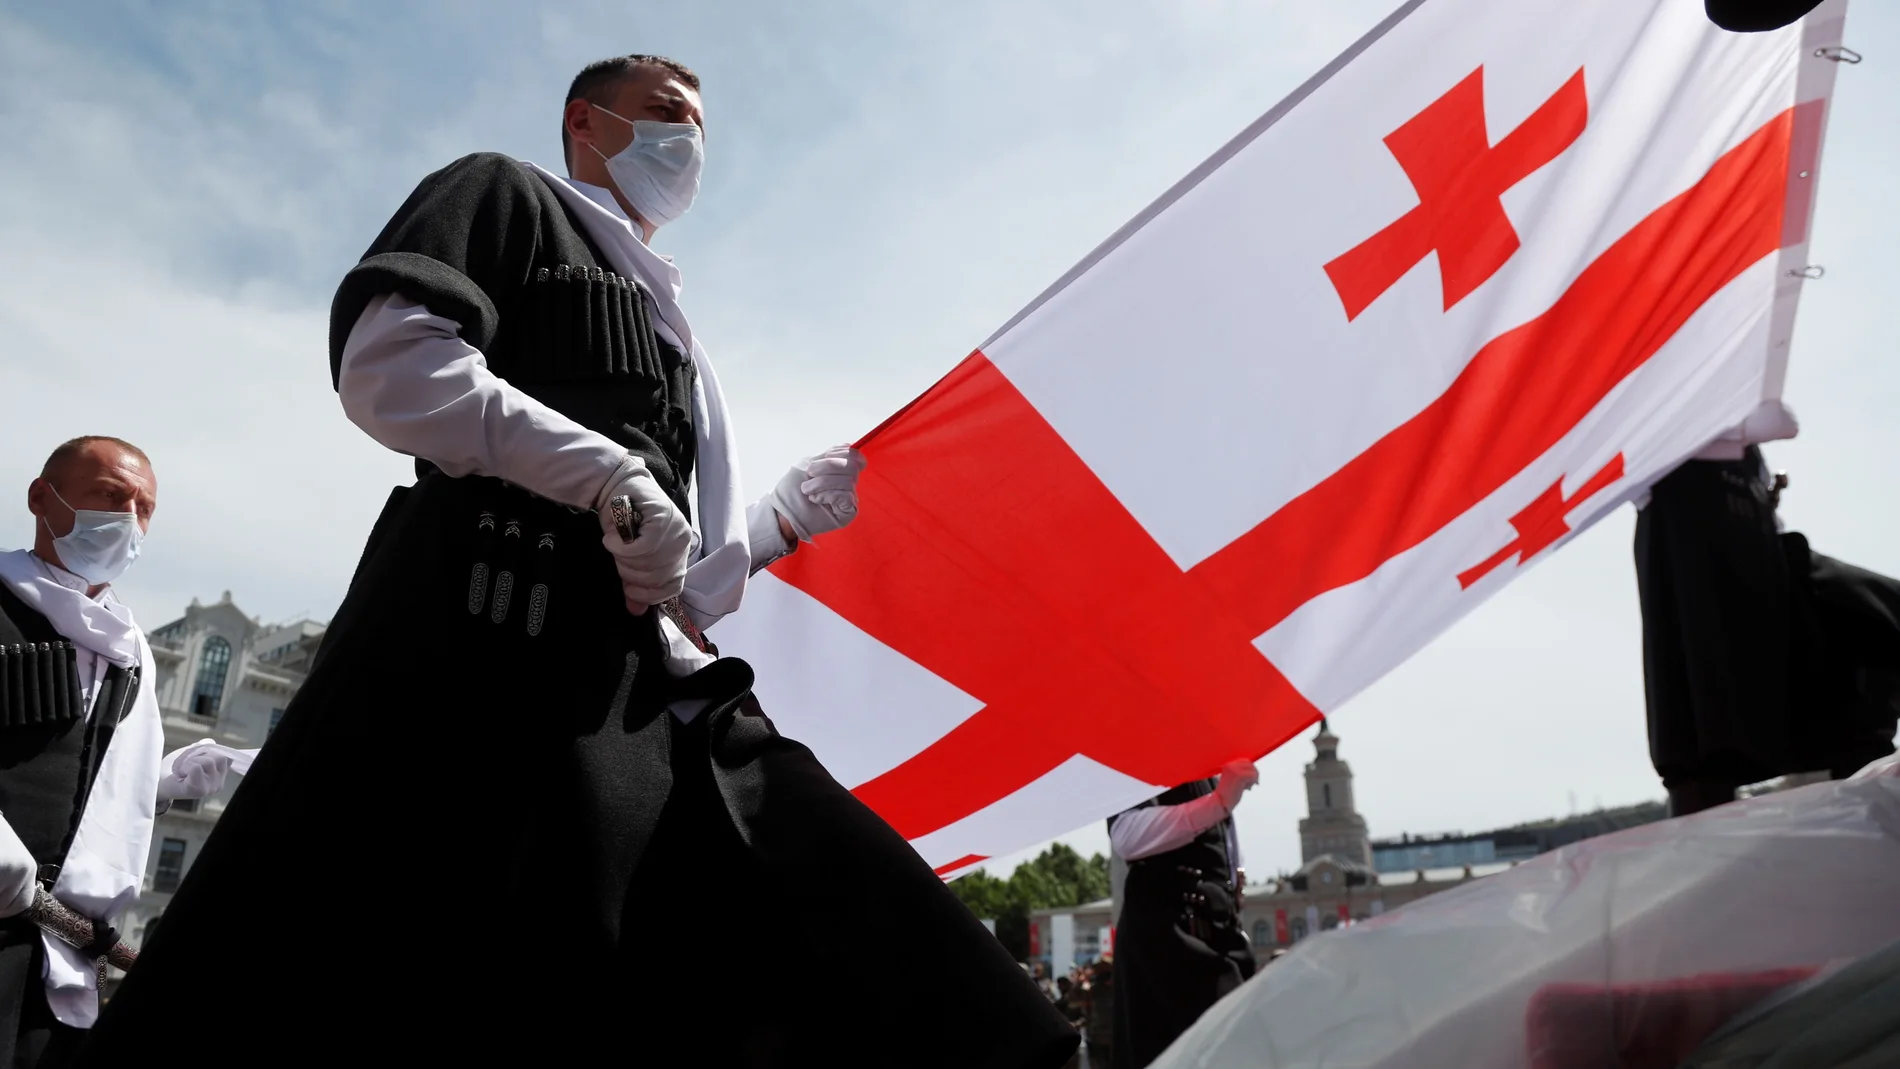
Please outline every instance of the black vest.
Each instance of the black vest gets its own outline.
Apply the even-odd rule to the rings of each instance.
[[[489,369],[532,397],[639,455],[668,495],[690,515],[689,485],[697,451],[691,399],[696,372],[691,356],[657,335],[650,318],[651,296],[642,282],[609,271],[607,258],[549,185],[529,168],[503,155],[484,153],[463,158],[423,180],[339,286],[331,311],[332,374],[338,373],[344,343],[370,299],[397,292],[460,324],[462,338],[482,353]]]
[[[75,834],[88,796],[115,728],[132,706],[140,684],[139,671],[110,666],[94,702],[95,716],[86,716],[74,645],[54,629],[45,616],[25,604],[11,590],[0,584],[0,812],[42,868],[62,862]]]
[[[1127,880],[1130,887],[1138,885],[1160,887],[1209,882],[1225,886],[1232,886],[1234,869],[1230,855],[1227,833],[1231,818],[1227,818],[1202,831],[1187,843],[1170,851],[1129,862]],[[1134,808],[1141,809],[1158,805],[1180,805],[1213,793],[1217,780],[1210,778],[1180,785]]]

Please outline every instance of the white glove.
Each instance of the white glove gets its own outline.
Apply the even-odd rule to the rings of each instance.
[[[4,820],[0,820],[0,918],[13,917],[24,911],[33,903],[37,887],[38,865],[15,832]]]
[[[636,616],[682,592],[692,547],[693,533],[690,523],[652,478],[642,460],[629,454],[599,494],[596,503],[606,549],[613,556],[628,610]],[[624,541],[609,506],[615,496],[628,496],[638,517],[636,538],[630,542]]]
[[[1239,803],[1245,791],[1257,784],[1259,777],[1258,769],[1252,761],[1236,760],[1228,763],[1221,771],[1215,791],[1225,809],[1231,813]]]
[[[854,519],[858,509],[857,480],[865,465],[864,456],[850,446],[836,446],[815,457],[807,458],[792,466],[769,495],[773,507],[786,518],[800,541],[810,541],[816,535],[843,528]]]
[[[205,739],[168,754],[162,760],[157,795],[159,802],[169,802],[184,799],[202,799],[211,797],[223,789],[233,765],[233,755],[213,748],[216,744],[213,739]]]

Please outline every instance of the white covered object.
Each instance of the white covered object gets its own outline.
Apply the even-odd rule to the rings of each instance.
[[[1772,970],[1837,966],[1900,938],[1900,761],[1887,760],[1850,779],[1777,793],[1586,841],[1362,923],[1306,940],[1211,1010],[1154,1064],[1154,1069],[1271,1069],[1324,1066],[1328,1069],[1501,1069],[1576,1062],[1546,1048],[1534,1062],[1527,1022],[1535,999],[1559,985],[1632,985],[1678,980],[1687,988]],[[1572,1032],[1565,1045],[1611,1044],[1621,1037]]]

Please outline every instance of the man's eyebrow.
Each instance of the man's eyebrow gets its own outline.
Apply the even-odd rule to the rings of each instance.
[[[146,484],[144,480],[130,477],[115,471],[105,471],[100,473],[94,484],[94,486],[131,493],[135,495],[146,491]]]

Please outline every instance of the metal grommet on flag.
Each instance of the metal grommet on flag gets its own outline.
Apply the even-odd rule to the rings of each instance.
[[[1863,56],[1857,52],[1844,46],[1828,46],[1819,48],[1814,51],[1815,56],[1836,62],[1854,65],[1862,62]]]
[[[1789,277],[1816,280],[1825,277],[1825,266],[1815,264],[1789,270],[1787,273]]]

